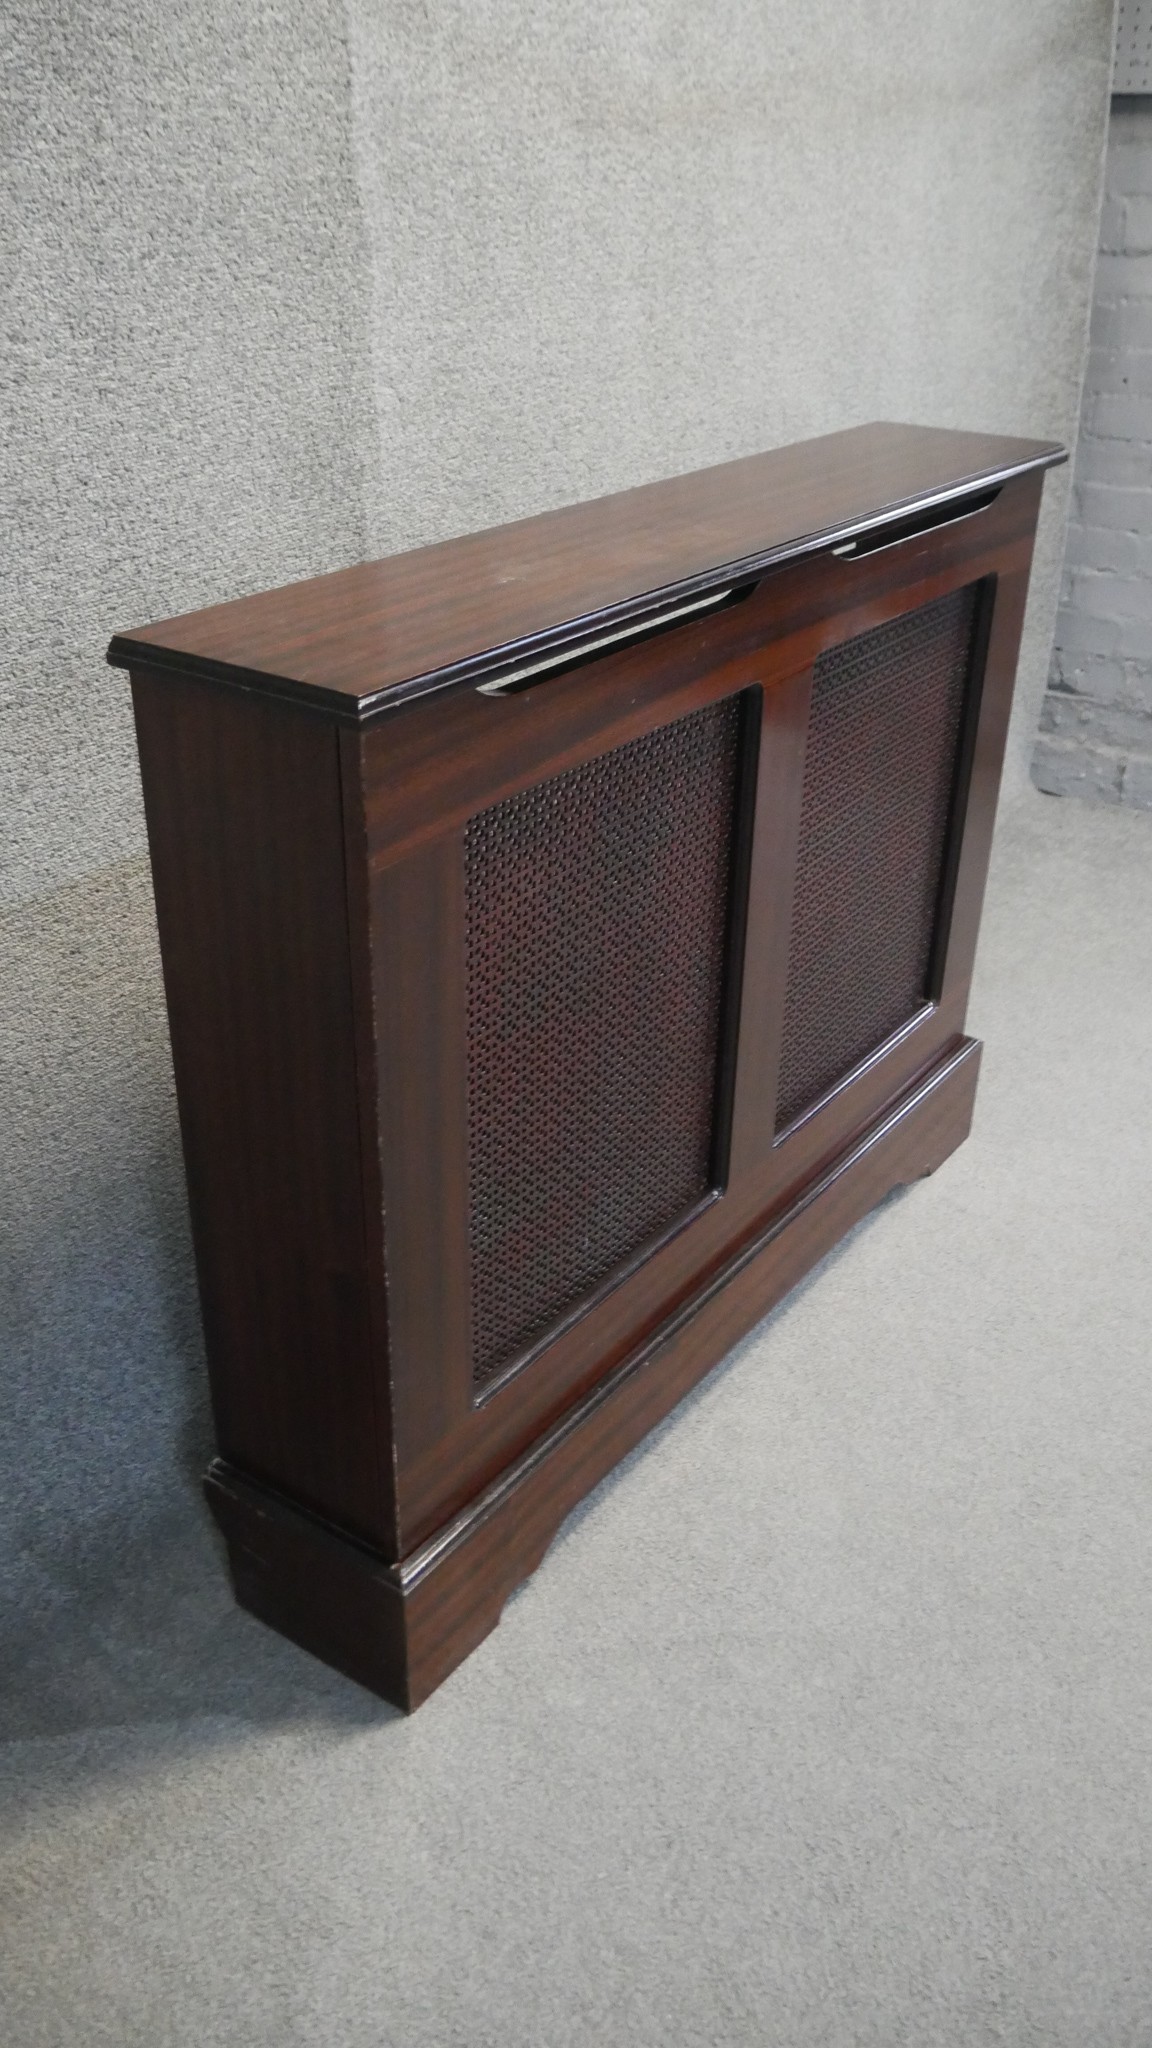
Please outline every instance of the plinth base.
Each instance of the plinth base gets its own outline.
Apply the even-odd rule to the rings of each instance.
[[[245,1608],[340,1671],[406,1711],[414,1711],[495,1626],[509,1596],[536,1568],[567,1514],[786,1293],[892,1188],[933,1171],[968,1134],[979,1067],[980,1042],[966,1038],[751,1238],[637,1350],[628,1356],[480,1495],[406,1559],[394,1565],[217,1459],[204,1479],[207,1497],[227,1541],[236,1596]]]

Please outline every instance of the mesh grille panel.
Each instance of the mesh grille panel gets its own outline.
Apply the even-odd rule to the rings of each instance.
[[[709,1187],[737,771],[739,699],[730,697],[502,802],[471,819],[465,835],[470,1233],[474,1379],[480,1383],[540,1338],[627,1259],[673,1224]]]
[[[777,1129],[783,1128],[912,1015],[926,998],[939,890],[979,585],[974,584],[828,651],[816,664],[807,748],[777,1107]]]

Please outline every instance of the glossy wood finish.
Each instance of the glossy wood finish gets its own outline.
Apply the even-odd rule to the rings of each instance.
[[[360,1086],[350,974],[338,735],[304,714],[192,681],[138,671],[133,693],[183,1144],[217,1434],[223,1454],[367,1538],[395,1545],[387,1381],[372,1335],[372,1287],[362,1184]]]
[[[257,1613],[401,1705],[415,1705],[490,1628],[570,1507],[877,1198],[938,1163],[967,1131],[978,1059],[964,1021],[1042,479],[1057,450],[911,429],[868,428],[247,601],[114,642],[110,658],[130,661],[219,1448],[208,1494],[228,1538],[238,1596]],[[477,1390],[471,1364],[464,831],[476,812],[736,694],[742,701],[741,783],[724,1012],[724,1133],[715,1188],[662,1239],[611,1273],[516,1364]],[[810,695],[815,664],[829,648],[975,584],[979,618],[930,987],[920,1008],[783,1133],[775,1131],[775,1102]],[[525,654],[648,612],[652,595],[726,587],[733,600],[493,696],[476,685]]]
[[[115,636],[110,657],[126,666],[140,660],[248,680],[262,690],[299,697],[356,720],[433,688],[511,668],[594,628],[600,632],[650,609],[842,542],[851,535],[1064,458],[1052,444],[875,423],[307,581]]]
[[[424,1539],[616,1360],[685,1291],[946,1049],[962,1032],[987,846],[979,861],[962,852],[939,1001],[780,1144],[773,1140],[775,1074],[790,917],[790,860],[795,838],[809,676],[822,650],[968,582],[994,579],[992,653],[1011,647],[1009,662],[988,660],[979,702],[979,766],[970,797],[976,829],[992,818],[1040,480],[1019,478],[979,515],[855,562],[802,562],[774,572],[736,609],[618,652],[512,699],[492,699],[472,689],[422,703],[359,738],[360,781],[367,822],[377,1026],[381,1055],[385,1206],[401,1236],[390,1329],[400,1553]],[[637,737],[714,699],[751,687],[763,701],[753,868],[755,942],[745,952],[731,1172],[724,1197],[584,1312],[518,1378],[474,1407],[467,1350],[462,889],[458,838],[468,817],[485,804]],[[413,1093],[429,1058],[437,1063],[423,1115]],[[436,1388],[428,1387],[427,1358],[437,1358]]]
[[[388,1566],[370,1552],[218,1460],[207,1475],[208,1498],[229,1545],[236,1592],[243,1605],[291,1638],[409,1712],[419,1705],[497,1624],[508,1597],[538,1565],[565,1516],[814,1264],[893,1187],[933,1171],[969,1132],[980,1046],[967,1039],[806,1191],[673,1314],[488,1489],[401,1565]]]

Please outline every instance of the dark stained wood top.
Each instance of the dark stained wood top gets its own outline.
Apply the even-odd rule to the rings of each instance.
[[[676,598],[683,600],[881,524],[1066,459],[1066,450],[1054,444],[884,423],[873,423],[240,599],[113,637],[107,654],[112,664],[172,667],[311,703],[358,722],[433,689],[496,672],[556,651],[596,629],[608,631]]]

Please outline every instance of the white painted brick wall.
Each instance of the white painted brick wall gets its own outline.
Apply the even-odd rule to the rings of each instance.
[[[1034,780],[1042,791],[1152,808],[1152,100],[1151,96],[1113,101],[1091,331],[1055,645],[1033,768]]]

